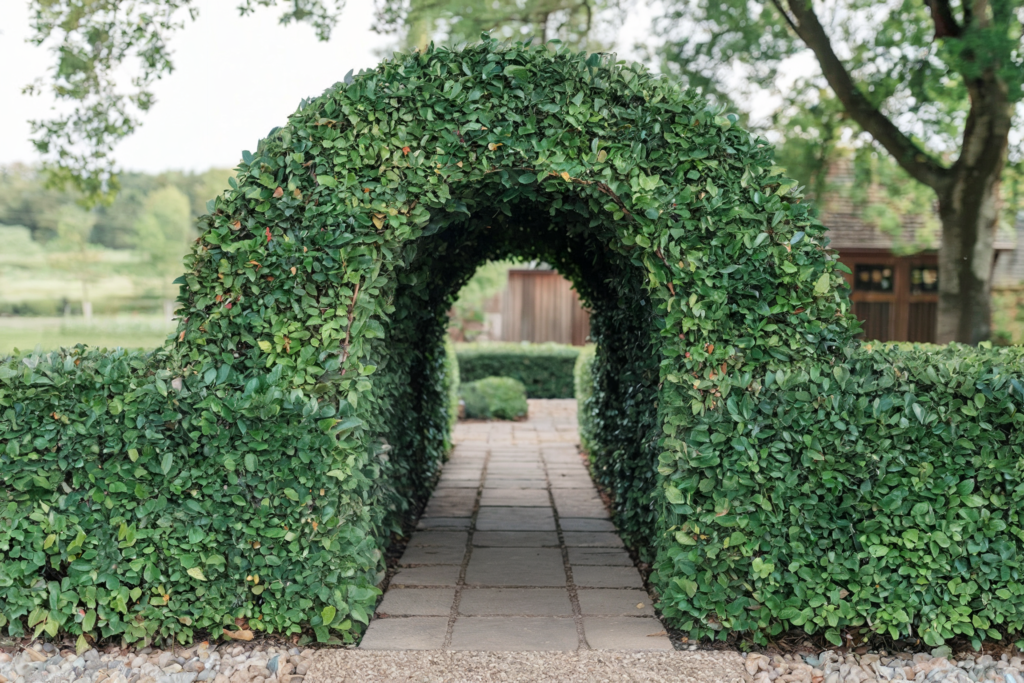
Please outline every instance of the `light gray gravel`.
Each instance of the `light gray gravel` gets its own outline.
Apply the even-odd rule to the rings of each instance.
[[[809,656],[748,654],[744,663],[745,670],[755,683],[887,683],[899,681],[914,681],[918,683],[1024,683],[1021,673],[1024,663],[1020,656],[994,656],[964,653],[955,657],[948,647],[943,646],[928,653],[878,653],[842,655],[832,650]]]
[[[35,643],[14,653],[0,652],[0,683],[302,683],[314,653],[312,649],[289,648],[271,643],[245,644],[224,643],[211,645],[204,641],[191,647],[165,651],[148,647],[140,650],[112,648],[103,652],[91,649],[77,655],[74,650],[58,650],[52,643]]]
[[[319,650],[314,656],[305,683],[480,683],[503,682],[598,683],[642,682],[647,683],[743,683],[750,678],[744,669],[744,660],[738,653],[715,651],[651,651],[637,652],[602,650],[567,652],[500,652],[372,651],[340,650]]]

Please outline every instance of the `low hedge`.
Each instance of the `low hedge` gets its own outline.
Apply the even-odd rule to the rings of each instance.
[[[493,376],[508,377],[518,380],[526,387],[527,395],[531,398],[573,398],[573,370],[580,348],[571,346],[553,343],[534,344],[530,343],[492,343],[468,343],[456,345],[461,381],[470,382]]]
[[[670,622],[699,636],[741,631],[774,636],[790,625],[821,632],[838,646],[844,629],[860,626],[897,638],[915,636],[934,646],[957,635],[969,636],[976,643],[1024,632],[1024,349],[869,345],[854,351],[848,365],[825,365],[809,362],[773,368],[762,378],[731,376],[709,424],[679,430],[682,419],[668,414],[657,471],[667,479],[655,502],[661,514],[661,547],[651,579],[659,590],[662,615]],[[578,366],[581,429],[592,448],[600,451],[599,432],[589,427],[594,388],[589,372]],[[702,412],[703,382],[669,376],[678,406]]]
[[[449,431],[453,429],[459,418],[460,388],[461,381],[458,361],[454,344],[446,335],[444,342],[445,364],[445,389],[447,394],[448,408],[448,423]]]
[[[460,392],[464,403],[466,418],[485,419],[516,420],[525,417],[528,411],[527,399],[524,385],[517,380],[506,377],[490,377],[461,385]]]
[[[66,634],[93,641],[113,636],[146,643],[159,634],[186,642],[199,632],[217,636],[243,618],[251,631],[291,634],[311,627],[320,641],[329,640],[328,624],[350,642],[367,622],[380,592],[377,586],[385,570],[382,552],[405,509],[410,466],[381,445],[360,459],[339,458],[337,443],[363,422],[358,416],[339,417],[338,408],[284,382],[281,364],[259,377],[243,380],[229,363],[205,363],[182,367],[164,349],[149,353],[94,350],[80,345],[72,349],[0,359],[0,624],[12,637]],[[449,356],[440,358],[440,385],[458,391]],[[440,454],[418,451],[435,466]]]
[[[577,401],[577,415],[580,443],[581,448],[588,453],[592,449],[598,430],[598,422],[600,418],[600,414],[592,399],[594,392],[594,378],[593,365],[597,347],[591,343],[581,348],[574,366],[574,394]]]

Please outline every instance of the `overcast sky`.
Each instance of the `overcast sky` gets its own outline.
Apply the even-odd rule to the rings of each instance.
[[[373,67],[397,40],[392,36],[381,36],[370,30],[374,3],[369,0],[350,0],[334,38],[328,43],[319,42],[309,25],[279,26],[277,9],[266,9],[244,18],[238,16],[236,0],[195,0],[200,14],[171,40],[176,70],[155,85],[157,103],[143,118],[141,128],[114,151],[121,169],[155,172],[171,169],[202,171],[211,167],[234,167],[244,149],[250,149],[275,126],[283,124],[302,98],[319,95],[349,71]],[[29,34],[28,0],[2,0],[4,17],[0,35],[0,130],[0,164],[39,161],[30,141],[29,119],[47,117],[52,102],[46,95],[31,97],[21,94],[21,88],[38,77],[45,78],[52,58],[48,51],[25,42]],[[633,11],[620,34],[620,45],[628,46],[649,30],[651,11]],[[631,51],[619,47],[624,57]]]

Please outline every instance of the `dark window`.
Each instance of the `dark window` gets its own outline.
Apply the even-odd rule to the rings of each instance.
[[[890,266],[882,265],[859,264],[855,266],[854,287],[855,291],[870,291],[889,292],[893,291],[893,271]]]
[[[934,293],[938,291],[937,280],[938,282],[938,271],[936,267],[928,266],[919,266],[911,268],[910,279],[910,288],[911,294],[919,294]]]

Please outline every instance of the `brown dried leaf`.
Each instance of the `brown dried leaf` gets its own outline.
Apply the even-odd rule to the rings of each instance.
[[[253,632],[250,630],[231,631],[227,629],[221,629],[226,638],[234,640],[249,641],[253,640],[254,636]]]

